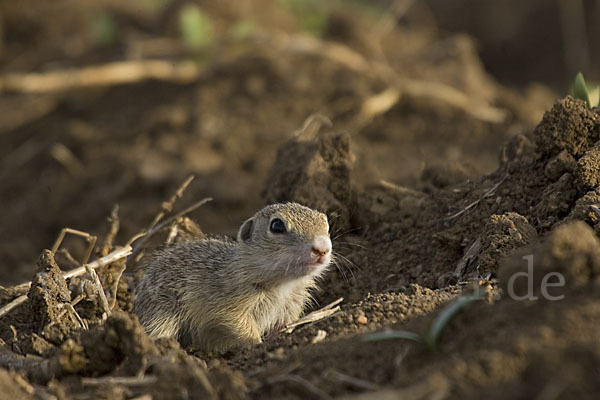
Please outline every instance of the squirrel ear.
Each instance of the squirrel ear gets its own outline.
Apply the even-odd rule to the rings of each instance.
[[[254,218],[249,218],[243,223],[238,232],[237,238],[238,242],[242,242],[246,243],[250,242],[253,228],[254,220]]]

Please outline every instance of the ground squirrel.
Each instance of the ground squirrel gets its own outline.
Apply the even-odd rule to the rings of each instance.
[[[264,335],[279,329],[298,318],[311,297],[309,291],[316,286],[315,281],[325,270],[331,261],[332,247],[326,215],[296,203],[268,205],[243,223],[239,230],[236,241],[220,238],[210,238],[179,243],[157,252],[146,267],[135,292],[135,311],[146,330],[153,337],[175,337],[183,344],[210,351],[223,351],[236,347],[259,343]]]

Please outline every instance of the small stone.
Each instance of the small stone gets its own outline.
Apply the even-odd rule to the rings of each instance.
[[[281,360],[285,359],[285,351],[283,347],[279,347],[273,350],[273,351],[266,354],[267,358],[267,359],[274,360]]]
[[[357,325],[358,324],[363,325],[367,324],[368,321],[365,315],[361,315],[356,318]]]
[[[327,332],[323,330],[318,330],[316,335],[312,338],[311,343],[314,344],[322,341],[326,338],[327,334]]]

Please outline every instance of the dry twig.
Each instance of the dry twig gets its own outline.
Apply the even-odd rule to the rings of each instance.
[[[77,236],[85,238],[88,242],[88,249],[81,264],[86,264],[90,257],[94,247],[97,239],[96,236],[91,235],[86,232],[66,227],[62,229],[55,242],[51,250],[53,256],[57,252],[59,248],[67,234],[71,234]]]
[[[484,199],[493,195],[498,188],[505,180],[508,176],[506,175],[497,183],[489,190],[477,200],[471,203],[464,208],[458,212],[446,218],[449,221],[463,214],[470,209],[476,206]]]
[[[118,204],[115,204],[108,219],[110,223],[110,228],[103,245],[99,253],[103,256],[107,255],[113,247],[113,243],[116,236],[119,230],[120,226],[120,221],[118,213],[119,213],[119,208]]]
[[[100,303],[104,312],[102,318],[104,320],[111,315],[110,308],[104,290],[97,273],[94,269],[90,268],[89,264],[86,264],[85,267],[86,271],[90,276],[98,294],[100,298]]]
[[[111,301],[110,308],[112,311],[116,305],[117,301],[117,297],[118,287],[122,275],[126,268],[126,265],[124,264],[117,273],[115,279],[114,277],[114,281],[112,289],[112,295],[113,297]]]
[[[0,76],[0,92],[47,93],[98,86],[108,86],[131,83],[152,79],[185,83],[190,82],[200,77],[204,71],[194,61],[146,60],[136,60],[132,61],[121,61],[92,66],[39,73],[29,73],[23,74],[17,73]]]
[[[181,217],[191,212],[192,212],[206,203],[213,200],[210,198],[204,198],[198,202],[168,218],[161,223],[153,227],[150,231],[136,235],[136,236],[141,237],[140,241],[135,245],[133,251],[131,255],[132,258],[136,257],[140,252],[147,241],[149,239],[155,234],[169,224]]]
[[[127,245],[123,247],[115,250],[106,256],[100,258],[88,264],[89,268],[94,269],[107,265],[126,257],[131,254],[132,250],[132,246]],[[66,279],[82,275],[86,272],[86,266],[82,266],[69,271],[63,273],[63,277]]]
[[[505,121],[506,111],[478,101],[473,101],[469,95],[444,83],[400,78],[388,63],[375,60],[369,60],[359,53],[344,45],[325,41],[307,36],[299,35],[272,34],[268,36],[257,34],[254,39],[258,45],[268,45],[277,47],[281,50],[314,55],[339,63],[352,70],[387,81],[390,87],[386,90],[389,100],[385,108],[389,108],[404,96],[415,98],[434,99],[461,110],[479,120],[495,123]],[[204,71],[192,61],[142,60],[116,62],[95,66],[42,73],[22,74],[10,74],[0,77],[0,92],[11,91],[31,93],[52,92],[95,86],[106,86],[143,81],[149,79],[182,82],[189,82],[199,78]],[[410,5],[410,1],[398,6],[394,13],[401,13]]]
[[[106,256],[98,259],[86,265],[63,273],[63,277],[67,279],[81,275],[86,272],[87,268],[94,270],[102,266],[104,266],[128,256],[132,251],[131,246],[125,246],[125,247],[117,249]],[[0,309],[0,318],[1,318],[15,308],[27,300],[27,294],[23,294],[1,308]],[[26,282],[15,287],[15,290],[27,292],[31,286],[31,282]]]
[[[114,386],[118,385],[129,386],[143,386],[155,384],[158,380],[158,378],[154,376],[136,377],[130,377],[106,376],[108,377],[90,378],[82,378],[80,383],[84,386]]]
[[[385,180],[380,180],[380,185],[384,188],[393,190],[399,193],[404,195],[408,195],[419,198],[426,197],[426,193],[417,190],[402,186],[396,184]]]
[[[172,212],[175,202],[183,196],[183,194],[189,185],[193,180],[195,178],[194,175],[190,175],[180,186],[173,195],[168,201],[161,204],[161,211],[157,214],[152,222],[146,231],[151,231],[154,226],[168,213]]]
[[[0,309],[0,318],[7,314],[15,308],[27,301],[28,297],[26,294],[18,297],[12,301],[1,308]]]
[[[430,99],[442,102],[449,106],[458,109],[479,120],[487,122],[496,123],[504,121],[506,117],[506,111],[478,101],[473,101],[469,95],[444,83],[401,78],[387,63],[374,60],[369,60],[357,52],[342,44],[329,42],[306,36],[278,34],[260,38],[264,42],[268,42],[272,45],[291,52],[315,55],[343,65],[350,69],[363,74],[385,80],[389,85],[386,96],[389,100],[384,108],[388,109],[404,96],[416,99]],[[364,116],[359,114],[359,124]],[[374,110],[381,110],[377,106]]]
[[[328,317],[340,310],[339,303],[343,302],[343,297],[342,297],[329,304],[318,310],[314,311],[287,325],[282,331],[283,332],[291,333],[296,327],[302,325],[314,322]]]

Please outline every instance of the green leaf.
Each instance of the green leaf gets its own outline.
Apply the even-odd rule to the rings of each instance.
[[[213,42],[213,25],[210,17],[197,6],[198,5],[188,3],[181,8],[179,18],[180,29],[185,46],[192,50],[198,51],[209,47]]]
[[[598,107],[600,104],[600,86],[596,86],[596,87],[588,91],[588,97],[590,101],[591,106],[594,107]]]
[[[361,340],[366,342],[375,341],[389,340],[396,339],[402,339],[411,340],[420,343],[424,342],[423,341],[421,336],[413,332],[407,331],[401,331],[389,330],[391,331],[386,331],[369,334],[367,334],[361,337]]]
[[[425,344],[434,352],[436,348],[441,334],[448,323],[460,310],[470,303],[479,300],[483,299],[486,292],[483,290],[478,290],[477,292],[471,295],[460,298],[455,302],[446,307],[436,318],[424,337]]]
[[[591,108],[591,103],[589,95],[589,90],[586,84],[582,73],[580,71],[576,77],[573,87],[572,93],[575,98],[582,100],[586,102],[587,106]]]

